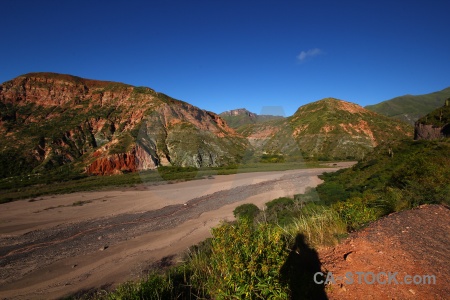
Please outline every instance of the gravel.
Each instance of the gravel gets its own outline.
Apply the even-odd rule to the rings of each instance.
[[[17,270],[31,270],[41,268],[58,260],[65,258],[97,251],[106,251],[113,245],[141,234],[159,230],[172,228],[187,221],[198,217],[203,213],[214,210],[223,206],[244,200],[256,194],[260,194],[276,189],[288,189],[295,185],[306,186],[312,174],[292,174],[283,176],[279,179],[243,186],[217,192],[189,200],[184,204],[166,206],[160,209],[138,213],[124,214],[82,222],[62,225],[47,229],[32,231],[17,237],[9,237],[1,239],[0,248],[0,284],[14,281],[23,276],[23,272],[17,272]]]

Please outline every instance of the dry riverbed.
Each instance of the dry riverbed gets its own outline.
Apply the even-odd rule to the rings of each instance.
[[[273,172],[263,172],[216,176],[206,179],[154,186],[143,185],[119,190],[87,192],[42,197],[32,200],[24,200],[0,205],[0,299],[37,299],[62,297],[84,290],[102,287],[113,287],[122,282],[143,276],[152,263],[168,256],[181,254],[191,246],[210,236],[210,229],[224,220],[232,220],[234,208],[245,203],[253,203],[262,208],[266,202],[279,197],[303,193],[307,187],[314,187],[322,181],[316,175],[350,165],[352,163],[341,163],[333,168],[321,169],[307,169]]]

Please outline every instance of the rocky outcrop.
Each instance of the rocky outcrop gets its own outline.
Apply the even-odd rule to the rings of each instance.
[[[421,124],[422,123],[417,123],[415,124],[414,133],[414,139],[417,140],[428,140],[439,139],[443,137],[444,137],[444,127],[437,127],[433,125]]]
[[[445,101],[445,105],[433,111],[421,118],[415,123],[414,138],[416,140],[430,140],[443,138],[450,137],[450,98]]]
[[[143,147],[136,145],[130,152],[115,154],[97,158],[89,165],[85,169],[86,173],[90,175],[103,175],[120,174],[128,172],[134,172],[143,170],[156,169],[159,164],[158,159],[150,154]],[[101,151],[96,151],[93,156],[96,157],[100,155]]]
[[[117,154],[111,155],[107,157],[100,158],[96,160],[86,168],[86,173],[92,175],[100,175],[117,174],[121,174],[125,172],[133,172],[137,171],[136,162],[136,158],[135,154],[123,153],[125,154]]]
[[[83,101],[90,100],[90,105],[98,104],[102,106],[110,104],[113,102],[124,103],[131,95],[134,89],[134,86],[119,83],[104,81],[91,80],[69,75],[50,73],[30,73],[18,77],[2,84],[2,92],[0,96],[0,101],[4,103],[18,104],[33,103],[40,106],[47,106],[80,105]]]

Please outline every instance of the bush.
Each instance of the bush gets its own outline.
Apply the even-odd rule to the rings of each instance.
[[[233,212],[234,216],[239,219],[243,219],[246,218],[252,221],[253,221],[255,217],[259,214],[260,210],[259,209],[256,205],[252,204],[244,204],[235,208]]]
[[[320,198],[323,202],[324,203],[328,205],[333,203],[346,200],[350,195],[350,194],[347,190],[346,192],[344,185],[338,182],[326,182],[325,184],[319,185],[316,189],[320,196]]]
[[[290,198],[285,197],[281,197],[266,203],[266,207],[267,207],[265,219],[269,222],[276,223],[282,225],[289,223],[293,218],[298,210],[294,205],[294,200]]]
[[[208,289],[218,299],[288,299],[288,289],[279,281],[279,270],[286,260],[289,243],[280,227],[264,223],[259,224],[255,230],[250,220],[240,220],[236,225],[226,224],[212,230],[213,236],[208,270],[209,278],[207,283]]]
[[[376,220],[380,214],[378,210],[374,208],[368,206],[366,201],[362,198],[358,197],[354,197],[342,202],[338,202],[332,205],[332,206],[339,214],[342,220],[346,223],[349,230],[356,230],[362,227],[372,221]]]
[[[160,274],[155,272],[150,273],[145,280],[138,282],[128,282],[121,285],[112,293],[108,294],[106,298],[99,295],[94,299],[137,299],[153,299],[157,300],[174,299],[191,299],[193,296],[197,298],[199,297],[203,299],[206,295],[196,290],[189,281],[191,272],[186,264],[181,266],[170,269],[165,273]]]
[[[275,154],[265,154],[261,156],[260,162],[263,163],[280,163],[285,162],[285,159],[283,155]]]

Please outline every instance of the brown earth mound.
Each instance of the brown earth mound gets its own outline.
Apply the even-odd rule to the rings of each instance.
[[[350,235],[344,242],[333,248],[320,251],[320,257],[325,275],[331,271],[333,275],[334,283],[330,282],[326,288],[328,299],[450,299],[450,286],[448,282],[450,275],[450,208],[439,205],[425,205],[415,209],[392,214],[372,224],[363,230]],[[353,284],[350,276],[345,277],[347,272],[352,272]]]

